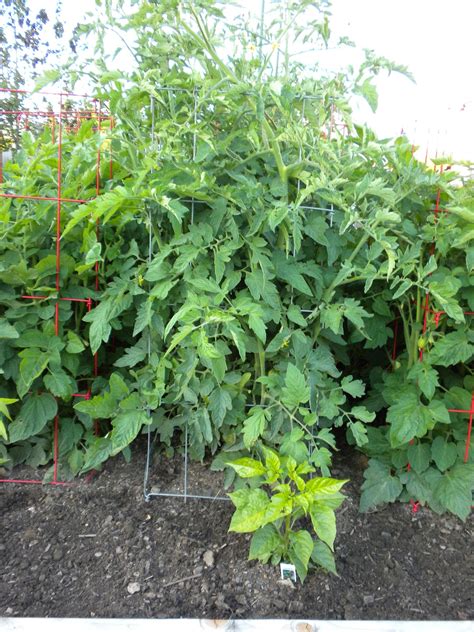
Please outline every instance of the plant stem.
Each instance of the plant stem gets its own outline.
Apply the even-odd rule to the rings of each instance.
[[[262,344],[260,340],[258,340],[258,349],[259,371],[259,377],[264,377],[266,369],[265,366],[265,352]],[[266,395],[265,389],[265,385],[261,382],[260,389],[260,404],[264,403]]]

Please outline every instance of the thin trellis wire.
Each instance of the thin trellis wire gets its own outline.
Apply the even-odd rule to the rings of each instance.
[[[149,501],[152,497],[163,497],[182,498],[186,504],[188,499],[229,501],[228,496],[212,495],[201,493],[189,493],[188,489],[189,481],[189,425],[188,418],[186,418],[184,432],[183,477],[183,491],[154,491],[153,487],[150,488],[150,471],[152,460],[154,440],[152,440],[151,421],[148,426],[147,435],[147,450],[145,466],[143,490],[145,500]],[[193,124],[192,147],[192,161],[195,162],[197,153],[198,96],[199,92],[198,87],[190,90],[162,86],[154,89],[158,91],[177,92],[186,92],[193,95]],[[329,208],[305,204],[297,208],[310,212],[316,211],[328,214],[330,227],[332,227],[335,209],[332,203]],[[156,122],[156,99],[152,94],[150,98],[151,116],[151,138],[153,147],[155,146]],[[148,252],[147,261],[150,266],[153,256],[152,219],[151,210],[148,206]],[[196,204],[208,204],[207,201],[189,197],[181,200],[185,203],[190,204],[191,218],[191,224],[194,224]],[[151,358],[151,325],[148,329],[147,352],[149,363]],[[311,95],[303,95],[302,118],[304,118],[306,99],[324,99]],[[249,409],[257,405],[264,408],[269,406],[252,403],[248,403],[244,406]],[[301,308],[301,313],[311,314],[313,310]],[[302,160],[302,145],[299,149],[299,159]],[[297,186],[299,192],[301,188],[301,183],[298,179]],[[151,419],[151,411],[148,407],[147,414]],[[293,256],[296,256],[295,245],[293,245]]]

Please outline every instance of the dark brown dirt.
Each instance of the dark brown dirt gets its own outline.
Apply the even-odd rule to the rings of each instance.
[[[347,488],[348,500],[339,511],[336,550],[339,578],[313,571],[303,586],[280,582],[278,568],[246,561],[249,537],[226,533],[232,510],[231,503],[155,498],[146,504],[142,496],[143,448],[136,448],[131,465],[115,458],[90,482],[67,488],[7,485],[0,486],[0,504],[2,515],[0,554],[0,616],[124,617],[295,618],[334,619],[474,619],[473,586],[472,519],[464,524],[452,517],[440,517],[424,509],[413,515],[410,506],[398,504],[368,515],[358,515],[357,506],[361,466],[356,456],[340,458],[333,475],[354,480]],[[190,481],[204,491],[217,490],[220,478],[198,465],[191,465]],[[154,467],[153,478],[170,487],[180,482],[180,460]]]

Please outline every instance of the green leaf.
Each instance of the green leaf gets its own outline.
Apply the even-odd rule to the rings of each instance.
[[[453,276],[447,276],[441,281],[431,281],[429,285],[430,293],[438,302],[447,315],[459,322],[464,322],[463,310],[454,298],[461,286],[461,282]]]
[[[350,479],[337,479],[325,477],[315,477],[306,482],[306,491],[311,493],[314,500],[324,500],[329,496],[336,494]]]
[[[365,512],[383,503],[387,503],[394,502],[403,490],[403,486],[398,477],[392,476],[390,471],[390,467],[374,459],[370,459],[368,468],[364,473],[364,478],[366,479],[361,488],[362,492],[360,499],[360,511]]]
[[[368,443],[367,430],[365,426],[359,421],[355,422],[350,422],[349,427],[357,446],[362,447]]]
[[[431,446],[431,454],[434,461],[439,470],[443,471],[443,472],[453,466],[457,459],[457,447],[455,443],[447,441],[444,437],[438,435],[434,440]]]
[[[37,92],[45,87],[50,84],[55,83],[61,78],[61,71],[58,69],[48,69],[37,79],[34,87],[33,92]]]
[[[433,496],[434,500],[440,503],[442,507],[456,515],[462,520],[465,521],[471,513],[472,497],[472,491],[473,485],[469,483],[461,469],[461,467],[446,471],[436,485]]]
[[[265,519],[270,503],[266,493],[261,489],[241,489],[229,494],[229,496],[236,507],[236,511],[232,517],[229,529],[231,531],[243,533],[255,531],[265,525]]]
[[[309,454],[307,443],[301,440],[304,438],[304,431],[298,427],[294,427],[291,431],[286,433],[282,442],[280,445],[280,455],[292,457],[297,463],[304,461],[308,458]]]
[[[34,380],[42,374],[49,362],[50,358],[50,354],[42,351],[38,348],[26,348],[18,354],[21,358],[20,367],[20,373],[21,379],[17,385],[18,394],[23,397],[29,389]]]
[[[377,111],[378,103],[378,93],[375,85],[371,83],[370,79],[365,79],[363,83],[359,84],[354,88],[354,92],[360,95],[366,100],[373,112]]]
[[[0,318],[0,339],[15,339],[19,338],[19,334],[15,328],[4,318]]]
[[[0,413],[2,414],[10,420],[12,419],[8,410],[8,406],[18,401],[18,399],[10,398],[0,398]]]
[[[226,464],[233,468],[241,478],[250,478],[264,475],[266,471],[265,466],[261,462],[251,458],[247,457],[243,457],[234,461],[227,461]]]
[[[297,306],[292,304],[288,308],[286,314],[288,319],[298,325],[302,327],[307,327],[307,322],[303,316],[302,317],[301,310]]]
[[[433,421],[430,425],[430,427],[434,427],[435,423],[434,422],[446,424],[450,424],[451,422],[450,416],[448,410],[446,406],[442,401],[438,400],[433,400],[428,404],[427,408],[429,412],[432,416]]]
[[[418,386],[427,399],[431,400],[434,394],[436,389],[439,385],[438,377],[438,373],[431,365],[424,361],[415,363],[408,373],[408,379],[418,385]]]
[[[398,447],[408,442],[415,437],[421,437],[425,435],[432,421],[432,417],[424,406],[420,403],[418,395],[413,391],[407,389],[401,393],[397,402],[389,407],[387,414],[387,420],[390,425],[390,441],[393,448]]]
[[[95,354],[103,342],[107,342],[111,332],[111,327],[109,323],[109,315],[104,305],[104,302],[84,316],[83,320],[91,323],[89,330],[89,337],[91,352]]]
[[[263,343],[267,342],[266,341],[266,329],[264,321],[258,316],[254,314],[250,314],[248,320],[249,326],[256,335],[259,340]]]
[[[393,300],[395,300],[407,292],[407,290],[411,288],[413,284],[412,280],[406,279],[402,281],[402,282],[394,293],[392,297]]]
[[[325,506],[324,502],[314,502],[310,508],[310,515],[314,530],[319,538],[329,546],[331,550],[334,550],[334,542],[336,535],[336,520],[334,510]]]
[[[263,527],[258,529],[253,535],[250,543],[249,560],[252,560],[256,559],[266,564],[270,558],[278,549],[281,545],[281,537],[274,525],[268,524]]]
[[[150,325],[153,312],[153,301],[148,299],[142,303],[137,311],[137,316],[135,322],[133,333],[132,335],[136,336],[140,333],[147,327]]]
[[[268,225],[273,232],[277,226],[285,219],[288,214],[289,209],[287,204],[279,204],[281,205],[274,206],[271,210],[268,215]]]
[[[407,492],[412,498],[424,503],[431,503],[432,497],[432,485],[428,479],[429,478],[431,467],[422,474],[417,473],[412,469],[404,473],[402,481],[406,486]]]
[[[71,398],[75,385],[74,380],[63,371],[54,371],[53,373],[45,375],[43,380],[46,387],[52,394],[65,400]]]
[[[94,440],[87,450],[84,457],[84,461],[81,472],[83,473],[93,469],[98,469],[102,463],[109,458],[111,450],[111,444],[110,439],[103,437],[99,438],[95,438]]]
[[[104,419],[113,417],[117,409],[117,402],[116,400],[109,391],[105,391],[100,395],[98,395],[89,400],[85,400],[77,403],[74,407],[79,412],[84,413],[95,419]]]
[[[222,288],[220,287],[214,279],[210,278],[197,277],[189,279],[189,283],[193,285],[197,289],[202,292],[207,292],[215,294],[219,294],[223,292]]]
[[[474,355],[474,345],[470,343],[466,335],[463,331],[456,331],[445,335],[436,341],[433,347],[429,353],[429,361],[433,364],[448,367],[460,363],[465,363],[471,360]]]
[[[342,379],[341,386],[342,390],[354,397],[360,397],[364,395],[365,391],[365,387],[364,383],[360,380],[354,380],[352,376],[347,376]]]
[[[291,409],[293,409],[300,405],[309,402],[310,390],[303,375],[295,365],[289,363],[287,369],[285,380],[285,385],[282,389],[282,401],[284,405]]]
[[[262,450],[265,457],[266,478],[267,482],[271,484],[275,482],[279,478],[281,471],[281,462],[279,457],[277,453],[270,449],[262,446]]]
[[[201,329],[197,334],[197,342],[198,352],[201,358],[208,359],[218,359],[222,357],[222,355],[214,345],[210,343],[204,329]]]
[[[302,582],[303,582],[306,576],[310,558],[313,551],[314,543],[310,533],[305,530],[300,530],[295,532],[290,532],[289,539],[290,544],[289,553],[290,560],[292,561]]]
[[[312,561],[334,575],[337,575],[336,567],[335,564],[334,555],[328,546],[324,542],[320,541],[315,541],[313,551],[311,557]]]
[[[366,423],[370,423],[374,420],[376,416],[375,412],[368,411],[364,406],[356,406],[351,409],[351,414],[357,419]]]
[[[233,323],[231,324],[227,324],[227,328],[238,351],[241,360],[244,362],[246,357],[246,348],[245,343],[246,339],[244,331]]]
[[[320,371],[328,374],[332,377],[337,378],[341,375],[336,366],[335,359],[329,347],[320,343],[316,349],[310,354],[310,364],[312,369],[316,371]]]
[[[119,401],[128,395],[130,391],[122,376],[118,373],[112,373],[109,378],[109,382],[110,394],[113,397],[111,398]]]
[[[142,426],[150,422],[150,418],[145,411],[129,411],[118,414],[112,421],[113,428],[110,434],[111,444],[111,456],[118,454],[133,441],[141,430]]]
[[[248,449],[252,446],[263,433],[266,426],[267,415],[265,409],[258,407],[254,407],[249,411],[249,415],[245,420],[243,426],[243,438],[245,447]]]
[[[342,320],[344,313],[342,305],[338,304],[332,304],[334,305],[324,306],[321,310],[321,321],[322,327],[327,328],[337,335],[342,333]]]
[[[197,328],[194,325],[190,324],[179,328],[179,329],[172,338],[164,356],[165,357],[188,336],[192,332]]]
[[[226,415],[227,411],[232,410],[232,399],[228,391],[218,387],[209,395],[209,408],[214,423],[217,428],[221,427]]]
[[[277,249],[274,253],[275,272],[277,277],[287,282],[291,287],[308,296],[314,296],[311,289],[305,280],[300,270],[300,266],[296,261],[287,259],[282,252]]]
[[[364,318],[372,318],[372,315],[367,312],[360,304],[360,302],[354,299],[350,298],[346,298],[344,301],[344,316],[358,328],[358,329],[362,329],[364,326]]]
[[[49,420],[53,419],[57,413],[57,403],[53,396],[49,394],[38,394],[34,393],[27,396],[16,419],[9,425],[9,438],[11,443],[23,440],[38,434],[41,432]]]
[[[66,350],[68,353],[75,354],[81,353],[85,349],[85,345],[81,339],[75,332],[69,331],[67,335],[68,341],[66,345]]]
[[[467,271],[470,272],[474,271],[474,246],[473,246],[466,248],[466,263]]]
[[[428,467],[430,463],[431,459],[431,451],[430,446],[426,443],[422,443],[418,442],[409,446],[407,452],[408,456],[408,460],[411,466],[415,472],[419,473],[423,473]]]
[[[125,348],[125,354],[114,363],[114,366],[119,367],[132,367],[136,365],[144,360],[147,354],[146,350],[137,346]]]

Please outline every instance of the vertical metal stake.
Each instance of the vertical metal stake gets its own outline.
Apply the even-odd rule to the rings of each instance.
[[[188,474],[188,421],[186,418],[185,429],[185,440],[184,463],[184,502],[187,503],[187,496]]]
[[[197,150],[197,137],[196,133],[197,119],[197,99],[196,95],[197,91],[195,87],[193,91],[194,105],[194,115],[193,120],[194,124],[193,137],[193,151],[192,158],[194,164],[196,156]],[[194,220],[195,203],[194,196],[191,201],[191,224],[193,224]]]

